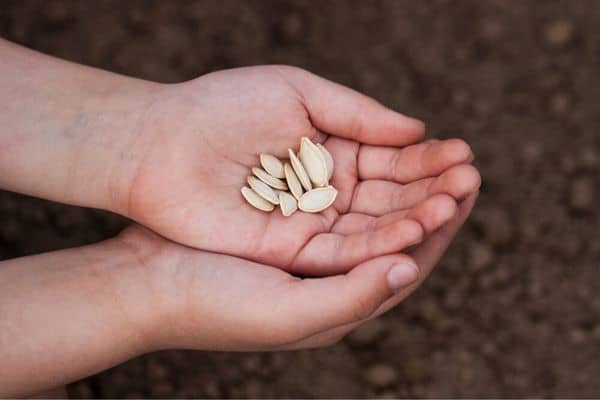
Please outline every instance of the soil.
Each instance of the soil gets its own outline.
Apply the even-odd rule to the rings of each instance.
[[[575,1],[301,1],[4,1],[0,9],[0,35],[49,54],[133,76],[164,82],[183,81],[217,69],[264,63],[281,63],[297,65],[367,93],[391,107],[426,120],[430,137],[462,137],[472,144],[485,183],[475,213],[427,283],[401,306],[330,348],[288,353],[247,354],[169,351],[143,356],[68,387],[73,397],[521,397],[600,397],[600,254],[598,196],[600,157],[600,80],[600,1]],[[71,207],[0,192],[0,258],[8,258],[95,242],[118,232],[127,222],[108,213]]]

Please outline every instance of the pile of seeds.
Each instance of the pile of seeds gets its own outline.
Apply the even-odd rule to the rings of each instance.
[[[337,195],[337,190],[328,184],[333,172],[333,158],[326,148],[319,144],[315,144],[306,137],[302,137],[299,154],[297,156],[292,149],[288,149],[289,157],[289,162],[282,163],[279,159],[269,154],[260,153],[260,163],[263,168],[255,167],[251,168],[254,176],[248,176],[247,182],[250,187],[243,187],[241,191],[242,195],[250,205],[262,211],[269,212],[279,205],[283,216],[290,216],[298,209],[305,212],[316,213],[323,211],[333,203]]]

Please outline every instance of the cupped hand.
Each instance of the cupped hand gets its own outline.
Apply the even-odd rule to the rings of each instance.
[[[479,174],[468,163],[472,156],[470,148],[461,140],[432,141],[416,144],[425,133],[422,123],[389,110],[368,97],[299,69],[278,66],[237,69],[212,73],[190,82],[162,87],[140,117],[139,129],[134,146],[139,156],[129,173],[126,215],[170,239],[192,247],[238,256],[304,275],[328,275],[338,273],[373,258],[396,253],[420,242],[425,235],[436,230],[456,214],[456,202],[476,190],[479,184]],[[288,148],[297,149],[303,135],[323,144],[336,160],[332,183],[340,192],[332,207],[319,214],[296,213],[286,218],[277,209],[271,213],[263,213],[246,204],[240,193],[251,167],[259,164],[257,155],[263,151],[285,159]]]
[[[412,251],[410,255],[398,254],[379,256],[359,264],[347,273],[330,277],[300,279],[277,268],[230,256],[192,249],[166,240],[144,228],[132,226],[117,238],[136,252],[144,271],[140,278],[152,292],[152,296],[138,302],[138,309],[146,309],[151,323],[145,326],[144,338],[150,350],[177,348],[208,350],[258,351],[309,348],[330,345],[361,324],[380,315],[398,304],[420,285],[431,271],[471,211],[477,195],[473,194],[462,202],[456,216],[445,226]]]

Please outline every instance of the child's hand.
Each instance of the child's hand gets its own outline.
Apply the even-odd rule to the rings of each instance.
[[[322,278],[299,279],[279,269],[233,257],[190,249],[167,241],[140,227],[133,227],[125,231],[119,238],[141,254],[153,254],[149,257],[139,257],[143,262],[144,277],[140,277],[153,292],[149,313],[156,316],[149,332],[153,350],[165,348],[189,348],[207,350],[233,350],[237,351],[282,350],[320,347],[336,342],[359,325],[382,314],[400,302],[419,286],[431,271],[471,211],[476,195],[472,195],[463,201],[453,220],[421,245],[415,247],[410,255],[398,254],[377,257],[357,265],[348,274]],[[400,266],[395,275],[389,273],[394,266]]]
[[[289,67],[267,66],[217,72],[183,84],[166,86],[156,91],[153,101],[141,117],[132,152],[137,155],[125,171],[130,178],[121,192],[128,193],[122,213],[175,241],[194,247],[239,256],[307,275],[328,275],[340,272],[372,258],[397,252],[421,241],[423,235],[436,230],[456,214],[456,202],[478,188],[480,179],[477,171],[468,164],[472,156],[469,146],[460,140],[434,141],[417,144],[424,132],[423,124],[387,109],[365,96],[301,70]],[[332,208],[320,214],[297,213],[287,219],[277,210],[268,214],[255,210],[243,201],[240,191],[252,166],[258,165],[258,153],[267,152],[285,159],[288,148],[296,149],[303,135],[324,143],[335,159],[335,169],[332,183],[340,192]]]
[[[422,139],[424,124],[389,110],[365,96],[299,69],[279,66],[246,68],[214,73],[184,84],[162,85],[124,77],[50,58],[0,40],[0,77],[5,96],[11,99],[0,111],[0,123],[3,127],[0,150],[0,187],[56,201],[117,211],[173,240],[197,248],[239,256],[305,275],[326,275],[344,271],[371,258],[394,253],[421,241],[422,237],[447,222],[456,212],[456,201],[477,189],[480,175],[468,163],[472,156],[468,145],[458,140],[413,144]],[[267,215],[246,204],[239,192],[251,167],[258,164],[257,154],[265,151],[284,158],[288,148],[297,148],[302,135],[324,143],[336,160],[332,184],[340,191],[334,206],[320,214],[297,213],[286,219],[277,211]]]
[[[93,374],[140,354],[164,348],[183,348],[213,350],[278,350],[320,347],[336,342],[355,327],[395,306],[415,289],[427,276],[470,212],[475,199],[473,195],[462,202],[457,216],[408,255],[398,254],[378,257],[358,265],[348,274],[325,278],[299,279],[279,269],[228,256],[191,249],[168,241],[140,227],[131,227],[115,239],[86,247],[3,261],[0,266],[0,345],[0,357],[5,367],[0,377],[0,397],[28,396]]]

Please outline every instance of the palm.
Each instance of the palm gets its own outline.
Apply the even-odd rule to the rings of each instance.
[[[132,185],[130,207],[133,218],[171,239],[193,247],[235,255],[307,274],[326,274],[339,272],[370,258],[399,251],[421,239],[423,229],[432,230],[453,216],[455,206],[447,196],[433,196],[437,193],[449,193],[448,186],[457,182],[438,182],[438,190],[429,190],[433,179],[450,167],[465,161],[469,155],[462,144],[450,143],[456,149],[437,160],[430,160],[424,155],[428,148],[431,154],[439,155],[441,151],[431,151],[432,147],[444,147],[441,143],[412,145],[404,148],[368,146],[352,139],[324,135],[314,122],[302,95],[282,70],[264,67],[220,72],[169,89],[156,105],[161,114],[150,111],[145,156]],[[251,168],[258,164],[257,154],[265,151],[285,159],[288,148],[297,148],[303,135],[324,143],[333,156],[336,165],[331,183],[340,191],[334,206],[319,214],[296,213],[290,217],[283,217],[279,211],[264,214],[246,204],[239,192]]]

